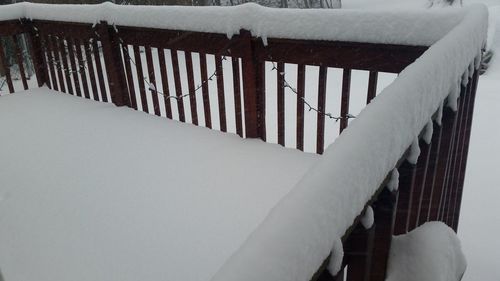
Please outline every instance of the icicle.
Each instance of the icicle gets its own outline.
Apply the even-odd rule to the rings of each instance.
[[[458,83],[453,85],[450,94],[448,95],[447,102],[447,106],[451,108],[453,111],[457,111],[458,107],[458,100],[460,88],[460,83]]]
[[[367,207],[360,222],[362,222],[361,223],[365,229],[369,229],[373,226],[374,220],[374,214],[373,210],[371,206],[367,206]]]
[[[464,87],[468,84],[469,80],[469,68],[466,68],[466,69],[463,74],[461,79],[461,83]]]
[[[432,138],[433,132],[433,123],[431,119],[427,124],[424,130],[423,139],[427,144],[430,144]]]
[[[474,62],[475,68],[477,71],[480,67],[482,55],[482,53],[480,49],[479,51],[475,58],[474,57]]]
[[[435,120],[438,125],[441,126],[442,124],[442,118],[443,114],[444,104],[442,101],[439,107],[438,112],[438,113]]]
[[[408,162],[412,164],[416,164],[421,151],[420,150],[418,137],[415,137],[415,138],[410,148],[410,152],[407,158]]]
[[[398,190],[399,182],[399,171],[396,169],[394,169],[391,174],[391,176],[388,183],[387,184],[387,189],[392,192],[396,191]]]
[[[340,238],[336,238],[334,242],[333,248],[331,254],[329,263],[327,268],[331,275],[335,276],[340,270],[342,266],[342,263],[344,254],[342,242]]]

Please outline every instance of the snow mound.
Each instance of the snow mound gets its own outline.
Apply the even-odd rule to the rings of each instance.
[[[392,241],[386,281],[441,281],[460,280],[466,268],[466,261],[461,249],[460,241],[452,229],[440,222],[428,222],[406,234],[393,237]]]
[[[120,26],[129,26],[159,28],[225,34],[229,37],[239,33],[241,29],[249,30],[254,36],[262,38],[265,43],[268,38],[279,38],[357,42],[364,42],[390,44],[419,45],[430,46],[446,34],[464,18],[464,10],[455,8],[445,9],[384,11],[337,9],[280,9],[263,7],[252,3],[230,7],[147,6],[117,5],[107,2],[99,5],[58,5],[23,3],[1,6],[0,11],[0,20],[10,20],[23,18],[96,24],[103,21]],[[140,14],[148,16],[136,16]]]

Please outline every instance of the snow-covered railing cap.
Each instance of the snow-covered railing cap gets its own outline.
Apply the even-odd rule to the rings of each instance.
[[[59,5],[24,3],[0,6],[0,20],[10,20],[24,18],[35,20],[45,20],[96,24],[103,21],[116,25],[227,34],[228,38],[238,33],[242,29],[249,30],[253,36],[260,37],[266,42],[266,38],[278,38],[354,42],[430,46],[446,34],[464,18],[464,10],[456,8],[423,10],[375,11],[367,11],[336,9],[285,9],[267,8],[251,3],[230,7],[147,6],[118,5],[108,2],[98,5]]]
[[[418,59],[401,73],[395,81],[370,103],[325,152],[324,156],[310,170],[286,197],[274,208],[263,222],[249,237],[245,243],[226,263],[214,277],[212,281],[295,280],[308,280],[319,267],[339,240],[362,212],[368,202],[419,134],[442,104],[452,90],[460,81],[465,70],[476,61],[486,40],[488,12],[484,5],[474,5],[454,12],[465,15],[446,35],[435,43]]]

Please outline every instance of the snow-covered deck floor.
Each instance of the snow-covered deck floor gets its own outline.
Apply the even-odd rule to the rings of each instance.
[[[318,156],[263,143],[258,140],[245,140],[235,136],[176,122],[108,104],[99,103],[44,89],[38,89],[0,97],[0,270],[7,281],[91,280],[95,281],[130,280],[208,280],[253,231],[277,203],[305,173]]]

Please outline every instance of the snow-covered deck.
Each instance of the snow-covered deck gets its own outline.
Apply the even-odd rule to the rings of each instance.
[[[31,280],[49,281],[58,280],[177,280],[208,281],[222,265],[242,244],[283,196],[288,193],[318,156],[254,140],[244,139],[219,132],[148,115],[129,109],[87,100],[42,88],[0,97],[0,181],[0,266],[6,281]]]

